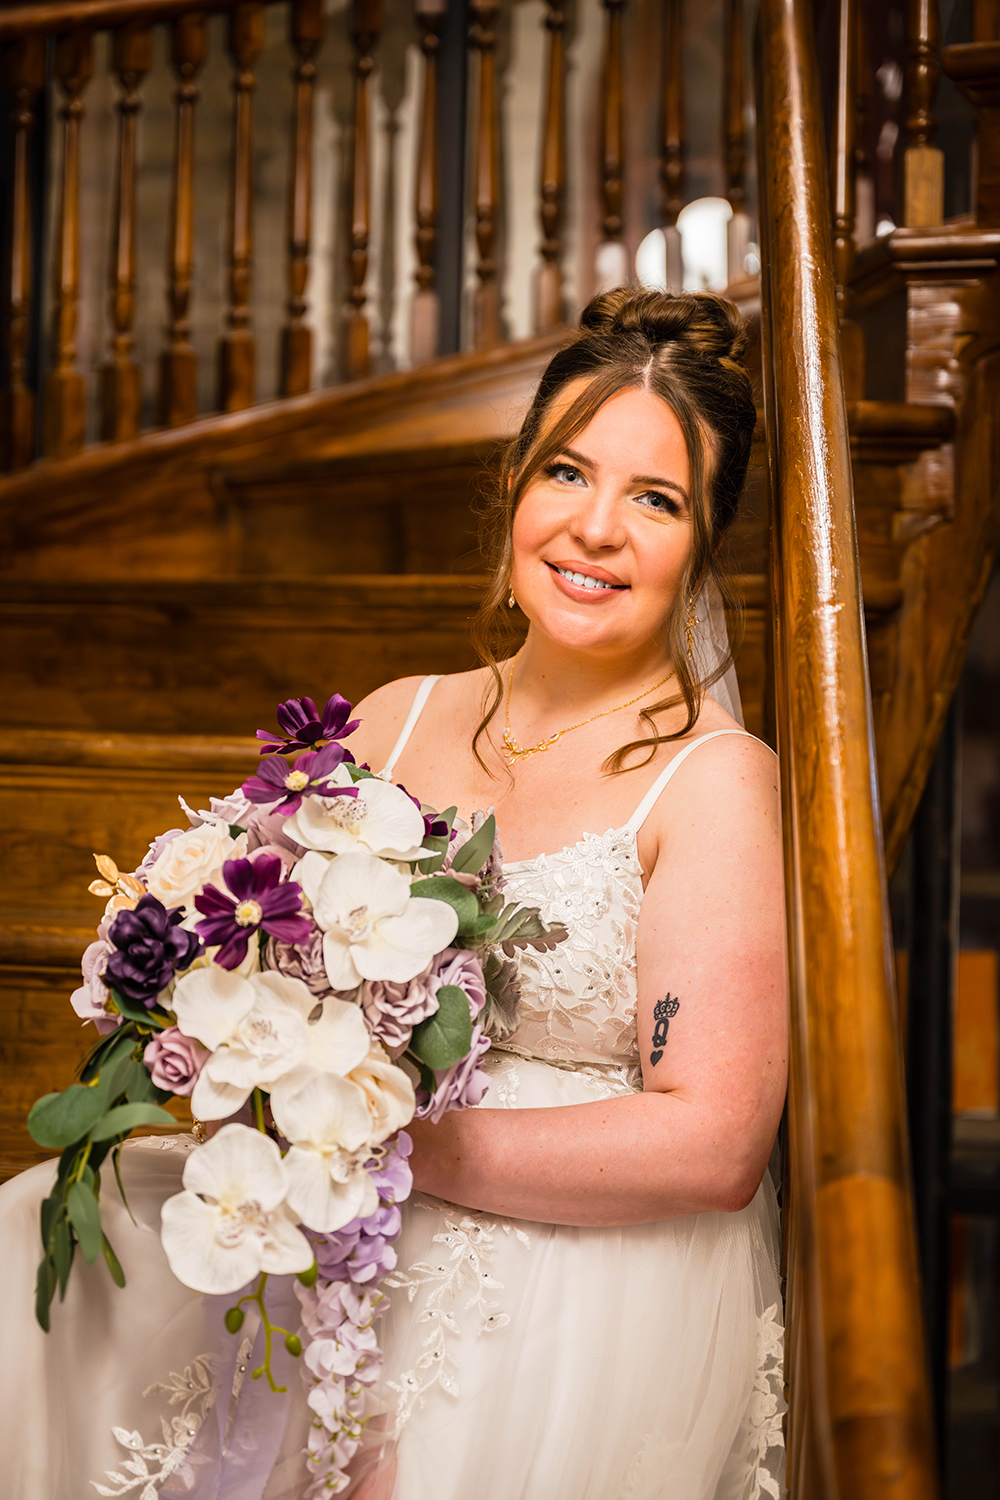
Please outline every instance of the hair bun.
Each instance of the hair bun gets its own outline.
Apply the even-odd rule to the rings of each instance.
[[[594,297],[581,314],[581,327],[585,332],[611,338],[637,335],[652,347],[678,341],[704,357],[739,361],[746,347],[747,337],[744,324],[736,307],[724,298],[710,292],[685,292],[673,294],[624,286]]]

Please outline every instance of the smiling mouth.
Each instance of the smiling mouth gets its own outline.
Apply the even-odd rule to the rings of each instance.
[[[574,571],[549,563],[548,566],[566,580],[578,586],[595,590],[623,590],[628,588],[628,584],[612,584],[579,571]]]

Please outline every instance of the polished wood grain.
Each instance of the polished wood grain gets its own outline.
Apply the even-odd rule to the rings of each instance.
[[[112,63],[122,91],[118,104],[118,153],[113,234],[109,269],[111,338],[110,359],[101,372],[101,437],[107,440],[121,440],[135,437],[140,429],[141,405],[141,370],[132,355],[136,284],[136,194],[138,117],[142,104],[139,85],[152,66],[152,28],[140,20],[118,28],[113,34]]]
[[[415,211],[416,287],[411,310],[411,358],[416,365],[437,355],[439,343],[440,299],[436,284],[436,262],[440,205],[438,116],[438,63],[441,33],[446,13],[446,0],[415,0],[415,13],[420,36],[423,70],[416,172]]]
[[[776,690],[785,838],[792,1032],[790,1114],[792,1224],[789,1248],[789,1476],[792,1493],[813,1500],[931,1497],[935,1489],[914,1232],[907,1180],[905,1121],[882,856],[854,526],[848,425],[839,355],[825,158],[810,5],[804,0],[763,0],[758,114],[761,153],[765,389],[775,531]]]
[[[600,188],[602,208],[601,232],[605,242],[621,240],[623,229],[624,154],[624,90],[622,25],[625,0],[601,0],[607,16],[602,77],[600,167]]]
[[[84,110],[83,95],[93,73],[93,41],[91,32],[80,29],[61,35],[56,44],[55,71],[63,98],[59,113],[63,123],[63,157],[53,255],[52,365],[43,383],[42,452],[48,458],[67,458],[78,452],[84,443],[86,389],[84,376],[76,366],[76,338],[79,292],[79,224],[80,128]]]
[[[190,316],[193,274],[194,236],[194,169],[195,109],[198,97],[197,78],[207,56],[207,29],[205,13],[193,10],[175,19],[171,33],[171,58],[177,83],[175,91],[175,142],[172,179],[167,298],[168,310],[167,343],[160,360],[159,417],[164,426],[177,426],[194,420],[197,415],[197,356],[191,340]]]
[[[264,8],[260,0],[241,0],[231,11],[228,36],[229,50],[235,66],[231,197],[230,218],[227,332],[221,337],[219,349],[219,406],[226,412],[240,411],[253,404],[255,394],[256,341],[251,330],[250,302],[252,278],[253,224],[252,135],[252,99],[256,84],[254,69],[264,42]]]
[[[315,82],[317,71],[315,59],[323,36],[324,22],[322,0],[293,0],[289,15],[290,38],[296,57],[293,73],[293,127],[288,207],[288,317],[282,332],[280,384],[281,395],[296,395],[309,390],[312,378],[312,332],[305,320],[308,309],[305,293],[309,274],[312,192],[313,124]]]
[[[944,71],[977,110],[975,214],[979,225],[992,227],[1000,225],[1000,39],[954,45],[945,49],[942,60]]]
[[[368,373],[370,364],[370,327],[366,311],[369,239],[371,226],[371,81],[374,68],[374,52],[383,24],[382,0],[351,0],[351,38],[355,53],[354,127],[349,186],[348,257],[349,288],[345,329],[344,372],[348,380],[360,379]]]
[[[1000,39],[1000,0],[973,0],[972,11],[972,40],[977,41],[987,41]]]
[[[858,78],[858,0],[838,0],[836,100],[830,164],[833,219],[833,260],[840,328],[845,391],[849,399],[860,399],[864,393],[864,343],[861,328],[850,316],[850,285],[855,253],[856,209],[856,138]]]
[[[35,393],[27,383],[27,350],[31,313],[32,228],[28,160],[29,136],[35,125],[34,105],[45,81],[45,40],[40,34],[29,34],[7,44],[0,58],[0,80],[13,105],[10,117],[11,151],[6,239],[3,249],[2,321],[4,337],[2,343],[3,381],[0,390],[0,468],[7,472],[20,469],[31,461],[35,452]]]
[[[476,266],[477,285],[473,293],[472,314],[473,347],[479,351],[498,344],[501,338],[500,289],[496,256],[500,206],[500,127],[496,67],[497,34],[495,28],[499,7],[498,0],[470,0],[470,40],[476,59],[476,112],[472,150],[477,257]]]
[[[120,25],[135,19],[171,19],[192,9],[192,0],[38,0],[38,3],[13,4],[0,8],[0,42],[27,32],[38,33],[60,32],[79,25],[94,30]],[[231,12],[243,0],[204,0],[199,8],[206,12]],[[265,0],[265,3],[278,3],[278,0]]]
[[[938,226],[944,219],[944,152],[931,143],[938,125],[932,107],[940,75],[940,25],[939,0],[908,0],[906,15],[907,36],[906,63],[907,116],[905,124],[908,139],[904,157],[904,224],[913,227]]]
[[[565,33],[566,17],[559,0],[548,0],[545,23],[548,34],[546,69],[546,88],[542,119],[542,142],[540,188],[540,214],[542,230],[541,257],[536,286],[536,329],[542,331],[556,327],[564,321],[564,303],[562,269],[562,225],[566,177],[566,80]]]

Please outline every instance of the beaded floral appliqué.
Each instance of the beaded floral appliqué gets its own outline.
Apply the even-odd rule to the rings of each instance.
[[[443,1215],[444,1229],[432,1238],[447,1256],[446,1263],[415,1262],[408,1270],[388,1276],[386,1286],[405,1290],[411,1304],[423,1288],[429,1288],[424,1305],[415,1320],[429,1329],[415,1367],[387,1385],[397,1392],[396,1433],[405,1425],[416,1405],[435,1384],[452,1396],[459,1396],[458,1365],[448,1343],[448,1334],[458,1338],[463,1330],[450,1307],[467,1288],[469,1293],[460,1310],[475,1310],[479,1321],[478,1334],[488,1334],[509,1325],[510,1317],[490,1293],[504,1289],[491,1270],[497,1251],[495,1236],[498,1229],[513,1236],[530,1249],[530,1236],[507,1220],[492,1220],[479,1212],[466,1212]],[[414,1206],[441,1213],[442,1204],[417,1200]]]
[[[768,1307],[758,1320],[758,1361],[748,1415],[751,1436],[752,1480],[748,1500],[759,1500],[764,1493],[780,1500],[782,1487],[766,1457],[770,1448],[784,1448],[784,1403],[782,1391],[784,1347],[784,1332],[777,1303]]]
[[[143,1390],[144,1397],[158,1392],[167,1393],[169,1407],[181,1406],[181,1411],[170,1419],[161,1416],[162,1442],[147,1443],[139,1432],[116,1427],[112,1429],[115,1439],[128,1453],[119,1470],[107,1470],[105,1476],[115,1487],[93,1480],[89,1481],[98,1494],[109,1497],[135,1495],[136,1500],[157,1500],[157,1493],[164,1481],[180,1467],[215,1400],[211,1354],[200,1355],[181,1373],[171,1372],[168,1381],[155,1383]]]

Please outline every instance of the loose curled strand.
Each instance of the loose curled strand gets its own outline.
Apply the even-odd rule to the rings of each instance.
[[[638,713],[650,736],[625,743],[606,760],[605,773],[614,774],[648,764],[662,743],[685,736],[697,721],[706,689],[723,675],[732,661],[732,650],[709,676],[699,678],[687,656],[687,600],[710,581],[718,588],[730,619],[738,626],[739,612],[729,578],[719,559],[720,542],[736,515],[748,465],[756,414],[749,376],[742,359],[747,339],[745,325],[733,303],[711,293],[666,294],[624,287],[594,298],[582,312],[580,334],[550,360],[520,430],[507,449],[495,498],[483,518],[482,547],[490,566],[490,581],[474,622],[472,636],[479,659],[492,673],[493,688],[473,740],[473,751],[484,770],[488,769],[477,747],[503,700],[504,686],[499,664],[518,639],[506,606],[512,570],[512,527],[519,501],[535,477],[591,420],[606,401],[624,389],[646,389],[661,397],[674,412],[684,435],[691,467],[693,542],[690,558],[666,623],[667,644],[676,677],[676,692]],[[580,379],[587,383],[566,410],[546,429],[546,419],[559,392]],[[670,735],[660,732],[655,716],[682,703],[687,713],[683,726]]]

